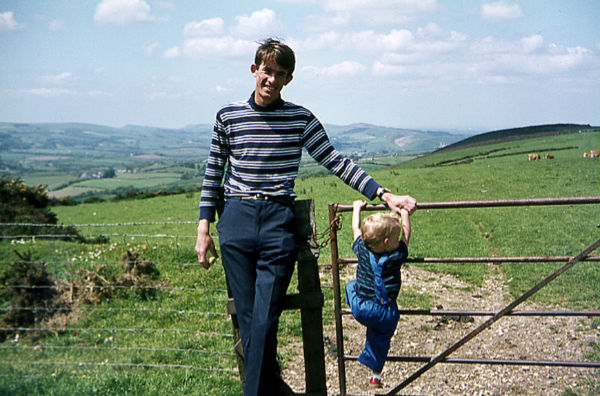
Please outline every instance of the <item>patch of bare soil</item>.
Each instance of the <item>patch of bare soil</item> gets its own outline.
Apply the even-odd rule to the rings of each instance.
[[[568,388],[584,395],[591,394],[600,383],[600,374],[597,369],[533,366],[474,364],[453,364],[439,363],[398,393],[414,395],[518,395],[527,394],[560,395]],[[585,354],[591,350],[590,342],[599,342],[600,332],[590,327],[590,318],[572,317],[554,317],[513,316],[502,318],[452,354],[448,358],[554,361],[586,361]],[[404,266],[402,275],[404,287],[415,288],[436,297],[433,307],[446,310],[498,311],[509,303],[506,285],[500,271],[493,271],[495,278],[486,280],[483,287],[473,287],[450,275],[435,274],[413,266]],[[463,317],[406,316],[401,318],[391,345],[390,356],[420,356],[435,357],[487,320],[489,316]],[[370,370],[356,361],[346,361],[346,390],[348,394],[383,394],[393,389],[426,363],[387,362],[383,372],[383,388],[374,389],[368,385]],[[324,328],[328,395],[340,394],[335,341],[335,323]],[[285,355],[288,348],[295,357],[293,361],[288,363],[283,373],[284,379],[298,393],[304,392],[304,364],[301,344],[280,348]],[[344,355],[359,356],[364,344],[365,329],[349,315],[344,315]],[[545,307],[526,301],[515,310],[557,310],[557,307]],[[342,284],[354,278],[353,269],[344,269]],[[323,282],[332,283],[324,276]]]

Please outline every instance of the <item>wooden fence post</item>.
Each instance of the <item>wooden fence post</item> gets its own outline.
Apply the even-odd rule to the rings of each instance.
[[[324,299],[321,288],[318,267],[319,248],[315,238],[316,228],[314,200],[297,200],[296,207],[299,241],[300,242],[298,260],[298,287],[300,296],[306,296],[308,300],[301,305],[301,315],[305,369],[306,394],[320,394],[325,395],[327,391],[326,384],[324,347],[322,317],[322,308],[324,304]]]

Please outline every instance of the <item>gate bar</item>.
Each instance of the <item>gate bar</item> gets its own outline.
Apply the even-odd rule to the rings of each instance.
[[[523,262],[565,262],[573,258],[573,256],[525,256],[523,257],[408,257],[404,262],[411,263],[478,263]],[[355,258],[338,258],[338,264],[355,264],[358,260]],[[590,256],[580,261],[600,261],[600,256]]]
[[[522,360],[490,359],[477,359],[455,358],[447,358],[440,362],[441,363],[472,364],[508,365],[539,366],[571,367],[586,368],[600,368],[600,363],[596,362],[555,361]],[[394,362],[430,362],[432,358],[423,356],[388,356],[386,360]],[[358,356],[346,356],[344,360],[353,361],[358,361]]]
[[[497,313],[493,311],[472,311],[456,310],[452,311],[442,310],[414,309],[399,309],[399,315],[417,315],[440,316],[492,316]],[[600,310],[572,311],[541,311],[530,310],[526,311],[512,311],[505,316],[563,316],[586,317],[596,317],[600,316]],[[352,314],[351,310],[343,309],[341,312],[342,315],[350,315]]]
[[[514,206],[556,205],[595,203],[600,203],[600,196],[590,196],[588,197],[572,197],[550,198],[513,199],[487,200],[474,201],[422,202],[417,202],[417,209],[434,209],[457,208],[497,207]],[[352,211],[352,205],[332,204],[337,212]],[[386,210],[387,206],[382,203],[377,205],[367,205],[365,210]]]
[[[427,364],[418,370],[400,384],[385,395],[394,395],[400,390],[404,388],[438,363],[445,360],[449,355],[461,347],[484,330],[488,328],[499,319],[509,313],[515,308],[553,280],[577,263],[586,257],[600,246],[600,239],[598,239],[576,256],[571,259],[564,265],[548,276],[505,307],[496,314],[449,348],[444,351],[434,358]]]

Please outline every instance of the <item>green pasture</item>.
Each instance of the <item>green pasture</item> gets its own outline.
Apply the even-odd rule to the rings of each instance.
[[[27,185],[33,186],[42,185],[46,185],[49,191],[54,190],[60,186],[74,181],[78,179],[76,176],[62,175],[56,175],[48,173],[32,173],[23,179]]]
[[[219,262],[207,271],[197,265],[194,249],[199,192],[145,199],[84,204],[53,208],[62,224],[77,224],[81,234],[91,236],[106,235],[110,242],[85,244],[45,239],[0,242],[0,252],[5,267],[7,261],[16,259],[14,251],[30,251],[34,259],[46,261],[52,277],[75,280],[80,270],[94,271],[101,267],[108,273],[120,272],[119,259],[126,250],[140,252],[145,259],[155,261],[160,274],[159,284],[164,287],[145,299],[133,290],[122,290],[100,304],[85,306],[94,310],[80,312],[79,318],[66,325],[69,330],[9,340],[0,345],[0,394],[136,394],[237,395],[241,393],[231,339],[222,335],[231,333],[231,323],[225,315],[224,271]],[[581,152],[600,146],[600,134],[589,133],[547,137],[465,149],[422,157],[392,167],[371,171],[376,180],[397,193],[410,194],[422,202],[582,196],[600,196],[600,159],[584,159]],[[417,210],[412,217],[413,231],[409,252],[411,257],[446,257],[575,255],[600,236],[600,204],[503,208]],[[537,303],[567,309],[600,309],[600,269],[597,263],[582,262],[576,265],[533,297]],[[502,274],[509,286],[508,302],[525,291],[562,264],[518,264],[493,266],[485,264],[419,265],[430,271],[452,273],[476,287],[490,277]],[[316,176],[297,179],[296,190],[300,199],[315,199],[318,232],[328,229],[328,203],[350,203],[363,197],[332,176]],[[300,342],[301,332],[298,312],[283,313],[280,328],[280,344]],[[401,291],[400,304],[405,307],[428,308],[435,303],[435,296],[408,288]],[[344,212],[338,240],[340,256],[351,257],[351,212]],[[333,306],[331,289],[325,289],[324,322],[331,323]],[[527,161],[527,151],[554,152],[554,160]],[[328,246],[321,250],[320,264],[330,263],[330,251]],[[322,271],[322,284],[331,284],[330,272]],[[454,165],[436,165],[443,161],[460,162]],[[282,366],[293,357],[281,356]],[[297,290],[295,279],[290,291]],[[146,329],[127,332],[121,329]]]
[[[121,174],[113,178],[93,179],[84,181],[77,184],[79,186],[108,190],[112,190],[121,187],[145,188],[155,186],[172,182],[179,179],[180,175],[173,173],[152,173],[148,174],[140,173],[133,173],[131,174]]]

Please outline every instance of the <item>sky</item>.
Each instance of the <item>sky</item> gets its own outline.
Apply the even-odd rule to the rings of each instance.
[[[256,83],[250,71],[258,41],[272,36],[281,39],[295,50],[297,62],[293,81],[281,91],[284,99],[309,108],[323,123],[335,124],[368,123],[385,126],[429,130],[480,132],[515,127],[554,123],[600,124],[600,1],[596,0],[378,0],[275,0],[271,1],[145,0],[0,0],[0,122],[82,122],[113,126],[136,125],[178,128],[193,124],[213,124],[216,111],[224,104],[249,98]]]

